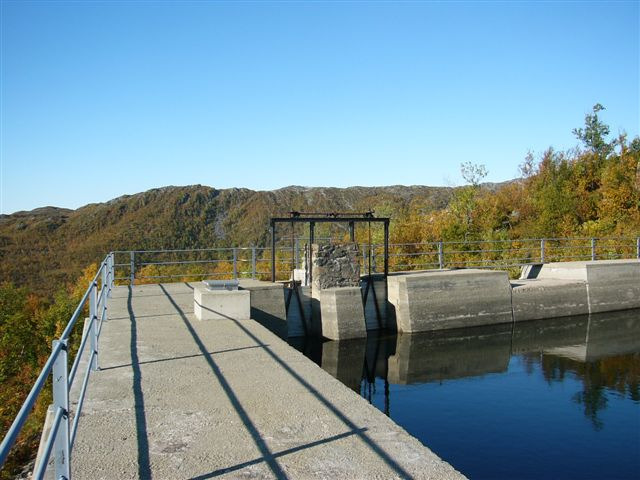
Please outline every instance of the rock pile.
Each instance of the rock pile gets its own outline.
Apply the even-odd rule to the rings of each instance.
[[[359,286],[360,278],[360,270],[358,249],[358,245],[354,243],[349,243],[345,244],[323,245],[312,244],[312,264],[313,290],[318,291],[324,289],[336,287],[352,287]]]

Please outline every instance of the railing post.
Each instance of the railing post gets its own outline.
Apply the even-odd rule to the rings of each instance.
[[[640,258],[640,237],[637,237],[636,242],[636,255],[639,260]]]
[[[135,274],[135,252],[131,250],[130,255],[130,286],[134,286]]]
[[[361,245],[362,251],[362,267],[361,271],[363,272],[366,271],[367,261],[366,262],[367,257],[366,254],[365,245],[363,244]],[[310,268],[310,263],[309,261],[308,267]]]
[[[373,246],[371,255],[372,261],[372,273],[376,273],[376,253],[375,246]]]
[[[97,336],[98,326],[98,317],[97,312],[98,308],[97,301],[97,282],[94,282],[91,288],[91,292],[89,296],[90,302],[90,307],[89,311],[90,315],[90,325],[88,334],[90,335],[91,345],[91,350],[94,354],[90,367],[93,371],[97,371],[99,369],[98,364],[98,340]]]
[[[110,255],[110,261],[109,272],[110,274],[109,283],[108,298],[111,298],[111,291],[113,287],[115,282],[114,277],[115,279],[115,253],[112,252]]]
[[[444,267],[444,256],[443,245],[443,241],[439,241],[438,244],[438,256],[439,268],[441,271]]]
[[[543,237],[540,241],[540,263],[545,263],[545,246],[546,242],[544,238]]]
[[[103,303],[106,298],[106,294],[108,290],[104,290],[107,286],[108,266],[108,257],[107,257],[104,262],[102,267],[101,282],[101,289],[102,293]]]
[[[238,278],[237,263],[237,248],[233,248],[232,253],[233,251],[233,278],[236,279]]]
[[[252,267],[252,279],[255,279],[256,277],[256,247],[254,246],[252,246],[252,257],[251,261]]]
[[[596,240],[595,238],[591,238],[591,260],[594,261],[596,260]]]
[[[294,258],[294,265],[293,269],[298,268],[300,259],[300,251],[299,253],[300,245],[300,239],[296,237],[295,241]]]
[[[274,282],[276,281],[276,253],[275,248],[276,248],[275,244],[276,240],[276,230],[275,223],[271,223],[271,228],[271,281]]]
[[[53,377],[53,398],[54,412],[61,408],[63,412],[61,423],[56,434],[53,451],[55,471],[55,479],[70,479],[70,442],[68,372],[67,340],[54,340],[53,345],[54,349],[58,343],[64,344],[54,363],[52,371]]]

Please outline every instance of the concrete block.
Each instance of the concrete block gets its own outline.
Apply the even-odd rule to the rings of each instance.
[[[583,281],[550,279],[533,279],[511,281],[512,292],[513,317],[515,322],[588,314],[589,312],[587,283]]]
[[[567,262],[550,263],[543,265],[537,278],[556,278],[587,281],[588,286],[589,304],[591,313],[640,308],[640,260],[601,260],[597,261]]]
[[[511,286],[506,272],[471,269],[457,270],[431,271],[420,273],[406,273],[390,275],[388,279],[388,299],[391,306],[389,315],[394,315],[398,331],[405,333],[496,324],[512,322],[511,293]]]
[[[274,333],[282,338],[287,338],[288,332],[285,303],[286,292],[283,284],[251,279],[241,279],[239,286],[241,290],[246,290],[250,292],[250,317]]]
[[[241,319],[250,319],[250,292],[247,290],[217,290],[213,291],[207,290],[204,285],[196,285],[194,288],[194,315],[200,320]]]
[[[366,330],[362,300],[360,287],[336,287],[327,289],[320,290],[320,301],[322,329],[322,336],[332,340],[339,340],[353,338],[366,338]]]

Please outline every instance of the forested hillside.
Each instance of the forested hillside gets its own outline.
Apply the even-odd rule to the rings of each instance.
[[[43,295],[55,291],[55,286],[73,280],[87,264],[100,261],[110,250],[189,248],[227,246],[268,245],[269,218],[274,215],[283,215],[290,210],[339,211],[364,211],[372,209],[399,219],[411,211],[434,211],[445,207],[451,195],[452,188],[415,186],[380,187],[324,188],[289,187],[274,191],[254,191],[246,189],[219,189],[196,185],[181,187],[165,187],[115,199],[105,203],[88,205],[74,211],[49,207],[2,216],[0,220],[0,281],[9,281]]]

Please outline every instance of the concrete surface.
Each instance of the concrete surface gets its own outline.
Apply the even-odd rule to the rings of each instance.
[[[193,298],[194,303],[193,306],[195,317],[200,320],[223,320],[229,318],[250,319],[250,292],[245,290],[208,290],[202,283],[194,285]]]
[[[311,300],[310,294],[311,286],[297,286],[298,296],[291,292],[291,300],[287,314],[287,325],[288,329],[287,334],[290,338],[295,337],[304,336],[306,332],[313,332],[312,323]],[[302,311],[304,314],[304,321],[306,324],[306,330],[303,321],[303,317],[301,313],[301,307],[299,301],[302,303]],[[286,296],[291,290],[289,287],[285,287]]]
[[[357,286],[355,287],[339,287],[324,289],[320,291],[320,300],[322,331],[322,336],[331,340],[340,340],[366,337],[366,327],[362,302],[361,288]]]
[[[251,279],[240,279],[240,289],[250,291],[250,318],[257,321],[264,326],[282,338],[286,338],[289,334],[289,326],[287,322],[286,303],[285,304],[287,291],[282,283],[276,283]]]
[[[389,314],[394,316],[398,331],[408,333],[444,329],[468,327],[512,322],[511,288],[507,272],[472,269],[431,271],[419,273],[405,273],[393,274],[388,277],[388,299],[391,306]]]
[[[564,280],[545,278],[525,279],[511,282],[512,294],[513,318],[515,322],[588,314],[589,308],[587,285],[586,281]]]
[[[628,309],[640,308],[640,260],[599,260],[597,261],[563,262],[544,264],[536,277],[540,279],[549,278],[587,281],[588,287],[590,312],[594,313]]]
[[[395,323],[389,321],[387,310],[387,296],[386,285],[384,275],[380,274],[373,274],[373,288],[370,286],[364,307],[364,311],[367,331],[376,330],[382,328],[387,328],[391,330],[396,330]],[[366,288],[367,277],[363,276],[361,282],[363,295]],[[380,314],[380,320],[378,320],[376,309],[376,301],[377,299],[377,309]],[[375,289],[375,297],[372,291]]]
[[[208,322],[197,321],[193,313],[193,286],[187,283],[137,286],[116,288],[100,340],[100,371],[91,375],[73,454],[73,474],[75,479],[131,479],[135,478],[178,479],[234,478],[353,479],[431,478],[455,479],[464,477],[378,410],[255,321],[231,319]]]

